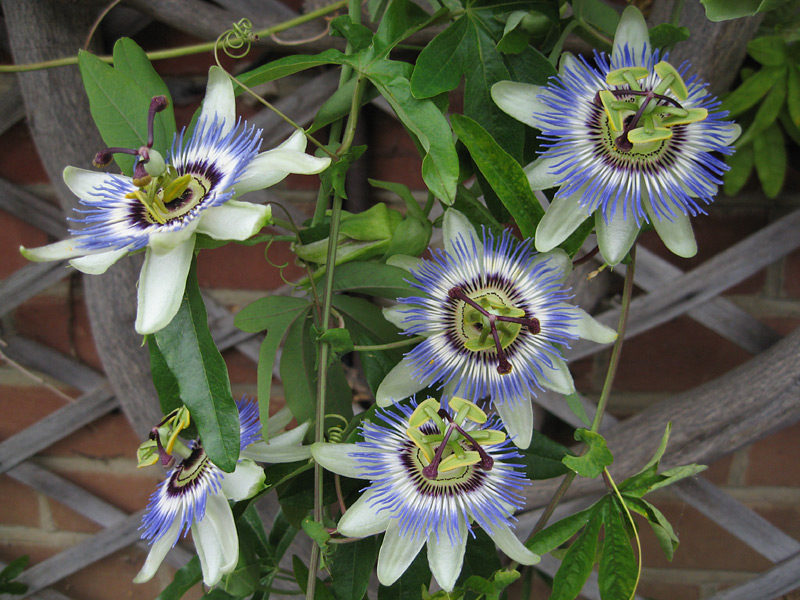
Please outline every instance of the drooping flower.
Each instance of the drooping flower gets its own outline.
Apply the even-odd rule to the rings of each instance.
[[[383,311],[386,318],[409,334],[426,336],[384,379],[376,393],[377,404],[386,406],[435,384],[443,389],[443,400],[455,395],[475,402],[488,397],[499,414],[514,443],[523,448],[529,447],[533,429],[532,395],[544,387],[568,395],[576,390],[560,349],[579,337],[608,344],[617,337],[614,331],[597,322],[583,310],[566,302],[570,296],[561,287],[571,270],[571,261],[561,250],[539,255],[531,247],[530,241],[519,243],[507,231],[498,237],[484,231],[483,240],[460,212],[449,208],[444,217],[445,250],[434,254],[433,260],[419,260],[409,266],[421,295],[398,299],[399,305]]]
[[[35,249],[20,248],[23,255],[34,262],[69,259],[71,265],[84,273],[100,274],[128,253],[145,249],[145,259],[139,279],[136,330],[141,334],[154,333],[169,323],[179,309],[194,250],[195,235],[201,233],[219,240],[244,240],[258,232],[271,218],[271,207],[234,200],[242,194],[274,185],[291,173],[311,174],[323,171],[331,160],[305,154],[306,138],[300,129],[277,148],[258,154],[262,132],[236,120],[234,92],[230,79],[218,66],[210,69],[206,96],[194,131],[190,137],[176,135],[166,165],[149,146],[134,151],[139,157],[133,177],[67,167],[64,172],[65,182],[84,207],[76,221],[85,224],[72,238]],[[100,164],[109,161],[111,154],[123,150],[113,148],[98,154]],[[149,124],[151,132],[155,113],[151,107]]]
[[[264,471],[254,461],[274,463],[289,462],[310,458],[310,447],[299,445],[310,423],[301,425],[286,433],[276,434],[288,421],[281,412],[268,422],[269,445],[261,440],[261,428],[257,404],[243,399],[238,403],[240,422],[240,458],[233,473],[225,473],[209,460],[200,440],[194,440],[184,447],[176,439],[179,429],[166,433],[154,430],[159,452],[167,462],[171,453],[181,457],[152,496],[143,519],[142,538],[148,540],[152,545],[144,565],[133,581],[140,584],[151,579],[170,549],[190,530],[199,556],[205,585],[214,586],[237,565],[239,553],[238,538],[232,512],[227,500],[239,501],[252,497],[263,487]]]
[[[595,55],[596,68],[583,59],[563,54],[558,74],[545,87],[505,81],[492,86],[492,97],[501,109],[520,121],[540,130],[544,152],[525,169],[534,191],[560,186],[537,229],[534,243],[539,251],[548,251],[562,243],[584,221],[593,214],[600,251],[608,264],[615,265],[627,255],[645,221],[651,223],[667,247],[676,254],[685,257],[693,256],[697,249],[689,217],[705,212],[703,206],[713,201],[726,166],[714,153],[731,154],[731,145],[741,133],[740,126],[724,120],[726,113],[719,110],[719,101],[705,91],[705,84],[693,75],[685,79],[689,66],[683,65],[677,69],[667,62],[668,56],[652,48],[644,18],[634,6],[625,9],[617,30],[610,58],[601,52]]]
[[[459,398],[452,398],[449,404],[452,411],[440,410],[437,400],[429,399],[417,406],[398,405],[395,409],[377,411],[375,421],[362,424],[363,441],[352,444],[317,443],[312,445],[312,455],[324,468],[344,476],[367,480],[371,483],[362,496],[344,513],[337,526],[339,533],[351,537],[363,537],[386,532],[378,557],[377,576],[382,585],[391,585],[403,574],[425,543],[431,573],[444,590],[452,591],[462,567],[470,525],[474,522],[484,529],[505,554],[522,564],[530,565],[539,562],[540,557],[527,549],[512,531],[513,512],[523,503],[518,491],[529,481],[512,461],[520,456],[502,433],[496,419],[489,420],[476,405]]]

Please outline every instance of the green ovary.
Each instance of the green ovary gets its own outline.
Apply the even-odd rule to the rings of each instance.
[[[459,307],[459,314],[457,318],[461,320],[461,330],[464,346],[469,350],[477,352],[487,350],[496,352],[496,347],[488,317],[475,308],[462,301]],[[497,316],[525,318],[525,311],[515,307],[505,298],[496,292],[482,292],[481,295],[469,296],[488,312]],[[500,341],[500,345],[504,349],[513,343],[521,331],[522,325],[518,323],[496,320],[495,325]]]

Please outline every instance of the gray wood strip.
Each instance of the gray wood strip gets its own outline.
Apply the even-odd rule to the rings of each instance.
[[[715,296],[770,264],[800,246],[800,235],[796,234],[800,227],[800,211],[795,211],[762,229],[736,245],[720,253],[696,268],[652,291],[645,297],[636,298],[632,301],[626,338],[630,338],[687,312],[710,300]],[[566,354],[569,359],[573,360],[594,354],[605,346],[579,339]],[[619,311],[615,309],[606,312],[596,318],[607,325],[616,327]]]
[[[4,349],[5,354],[21,364],[85,392],[95,389],[106,381],[104,377],[83,363],[39,343],[21,336],[14,336],[6,339],[7,345]]]
[[[71,598],[55,590],[45,589],[40,591],[36,594],[30,595],[25,596],[30,600],[72,600]],[[0,560],[0,570],[3,570],[8,564]],[[7,596],[10,598],[14,598],[18,599],[22,596]]]
[[[29,585],[29,594],[33,594],[90,565],[136,542],[139,538],[138,528],[141,523],[143,511],[139,511],[118,524],[103,530],[85,541],[70,548],[28,569],[20,576],[19,580]],[[1,600],[12,600],[20,597],[4,595]]]
[[[30,263],[19,269],[0,283],[0,316],[9,313],[26,301],[73,273],[73,269],[69,266],[67,260],[43,263]]]
[[[11,75],[14,80],[0,95],[0,136],[4,133],[12,126],[25,117],[25,113],[22,95],[16,81],[16,76]]]
[[[49,446],[117,407],[118,403],[112,392],[104,386],[82,396],[74,402],[67,405],[39,421],[35,424],[3,441],[0,445],[0,473],[5,472],[45,448]]]
[[[706,600],[773,600],[800,587],[800,553],[798,553],[758,576],[747,582],[734,588],[730,588],[711,597]]]
[[[52,472],[31,462],[25,462],[7,472],[9,476],[26,485],[49,496],[90,520],[105,527],[111,527],[124,521],[129,515],[116,507],[92,494],[86,490],[64,479]],[[177,545],[170,552],[165,559],[170,565],[179,568],[186,564],[194,554]],[[145,542],[140,542],[136,545],[147,552],[150,546]]]
[[[3,179],[0,179],[0,209],[38,228],[56,238],[64,238],[69,235],[69,231],[60,208],[29,192]]]
[[[753,354],[759,353],[778,341],[782,336],[771,328],[765,325],[729,300],[721,297],[717,297],[687,312],[689,316],[724,337],[735,343],[745,350]],[[634,283],[646,291],[652,291],[682,276],[684,272],[669,262],[641,246],[637,247],[637,262]],[[626,265],[619,265],[613,271],[624,277],[626,270]]]

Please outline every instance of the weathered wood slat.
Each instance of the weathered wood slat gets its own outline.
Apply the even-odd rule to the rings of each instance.
[[[778,341],[782,336],[730,301],[722,297],[717,297],[687,312],[688,316],[753,354],[759,353]],[[635,284],[646,291],[653,291],[682,276],[685,272],[640,245],[637,249],[637,261],[635,277]],[[624,277],[626,265],[620,265],[614,270]]]
[[[45,589],[40,591],[36,594],[26,596],[30,600],[72,600],[71,598],[55,590]],[[0,560],[0,570],[4,569],[8,564]],[[20,596],[14,596],[11,598],[20,598]]]
[[[84,364],[55,350],[29,339],[19,336],[14,336],[6,339],[7,347],[3,350],[8,356],[25,366],[45,374],[84,392],[92,390],[103,384],[106,380],[103,376]]]
[[[734,246],[720,253],[696,268],[652,291],[647,296],[634,299],[631,305],[626,338],[632,337],[670,320],[695,308],[800,246],[800,211],[795,211],[762,229]],[[570,360],[575,360],[595,353],[602,349],[602,345],[580,339],[565,353]],[[616,326],[619,313],[618,309],[605,312],[596,318],[607,325]]]
[[[800,587],[800,553],[798,553],[758,576],[747,582],[734,588],[730,588],[711,597],[707,600],[773,600]]]
[[[31,263],[19,269],[0,283],[0,315],[7,314],[29,299],[70,275],[73,271],[66,260],[46,263]]]
[[[68,549],[28,569],[20,576],[19,580],[29,585],[29,594],[34,594],[87,566],[92,564],[130,545],[139,539],[138,527],[140,527],[143,510],[128,517],[123,521],[96,534],[87,540]],[[1,600],[11,600],[18,597],[12,597],[4,595]]]
[[[690,479],[670,488],[677,496],[687,502],[713,521],[770,560],[776,563],[800,553],[800,542],[789,536],[771,523],[730,496],[703,478]]]
[[[4,133],[11,127],[19,121],[24,118],[25,114],[22,96],[16,81],[16,76],[8,74],[4,77],[13,77],[13,81],[9,82],[8,86],[0,95],[0,136]]]
[[[7,475],[32,488],[49,496],[90,520],[105,527],[111,527],[125,520],[129,515],[125,512],[92,494],[86,490],[64,479],[52,472],[31,462],[25,462],[8,471]],[[193,554],[177,545],[170,552],[165,560],[174,567],[179,568],[184,565],[190,560]],[[138,546],[146,552],[150,548],[146,542],[139,542]]]
[[[0,443],[0,474],[20,463],[36,453],[116,408],[118,404],[114,394],[104,386],[82,396],[74,402],[67,405],[20,432]]]
[[[0,208],[16,217],[56,238],[63,238],[69,235],[68,227],[61,211],[58,207],[31,193],[5,180],[0,177]]]

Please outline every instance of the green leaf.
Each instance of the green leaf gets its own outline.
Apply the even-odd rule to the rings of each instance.
[[[752,39],[747,45],[747,53],[755,60],[759,63],[766,66],[777,66],[786,63],[787,59],[787,49],[785,40],[780,36],[766,36]]]
[[[444,203],[450,205],[454,202],[458,173],[458,160],[450,128],[446,119],[434,102],[428,99],[419,100],[411,95],[409,78],[411,69],[409,64],[386,60],[379,60],[370,66],[367,76],[389,103],[403,124],[417,139],[425,152],[422,165],[422,177],[431,192]]]
[[[9,563],[0,572],[0,582],[8,582],[19,577],[28,565],[30,558],[28,555],[22,555],[13,560]]]
[[[591,422],[587,414],[584,406],[577,392],[565,396],[566,401],[569,408],[585,425],[590,426]],[[590,230],[594,223],[590,223]]]
[[[599,0],[573,0],[572,3],[574,18],[581,23],[588,23],[611,37],[615,34],[620,18],[619,14],[612,8]]]
[[[459,115],[452,115],[451,122],[454,130],[460,139],[467,147],[476,164],[515,220],[525,238],[534,237],[536,227],[544,214],[544,210],[534,196],[523,170],[519,163],[501,148],[494,140],[478,123],[467,117]]]
[[[750,16],[763,12],[767,12],[785,4],[789,0],[701,0],[706,12],[706,17],[711,21],[715,22]]]
[[[679,543],[678,538],[669,522],[660,510],[650,503],[643,499],[623,494],[623,498],[629,509],[638,513],[645,517],[648,521],[667,559],[671,561]]]
[[[113,68],[88,52],[81,50],[78,55],[79,68],[89,102],[91,114],[104,141],[110,147],[119,147],[137,149],[147,143],[148,134],[147,129],[148,112],[151,99],[132,79],[120,71]],[[114,154],[115,160],[125,174],[132,175],[134,157],[129,155]],[[156,129],[160,145],[166,148],[166,135],[163,122],[156,120]]]
[[[378,591],[378,600],[419,600],[422,596],[421,591],[423,586],[427,586],[431,579],[431,575],[428,565],[426,548],[425,545],[405,572],[395,583],[390,586],[386,586],[380,585]]]
[[[281,509],[276,515],[269,533],[268,540],[269,546],[274,549],[272,553],[276,563],[280,561],[299,530],[291,525]]]
[[[352,106],[353,97],[358,80],[357,78],[351,78],[337,89],[323,104],[317,112],[313,122],[307,132],[312,133],[331,123],[348,115]],[[377,90],[371,85],[365,89],[361,102],[363,106],[370,102],[379,95]]]
[[[372,186],[393,192],[401,198],[405,202],[407,209],[407,213],[421,219],[426,219],[425,215],[416,200],[407,186],[399,183],[384,181],[373,179],[368,179],[368,183]]]
[[[755,117],[752,123],[737,142],[737,146],[745,145],[758,136],[776,121],[785,101],[787,93],[787,83],[785,78],[781,77],[772,87],[757,110]]]
[[[353,52],[358,52],[366,48],[372,43],[373,35],[372,31],[367,27],[359,23],[355,23],[349,15],[340,15],[332,20],[330,24],[332,35],[343,37],[348,41]]]
[[[800,69],[797,64],[792,64],[788,66],[787,93],[786,102],[789,114],[793,123],[796,127],[800,125]]]
[[[736,148],[735,154],[725,157],[725,163],[731,168],[723,175],[723,190],[726,195],[731,196],[738,194],[749,178],[754,166],[754,156],[752,144]]]
[[[401,268],[381,263],[371,262],[350,262],[337,267],[334,273],[333,289],[336,293],[346,291],[392,299],[415,295],[415,290],[407,280],[412,278],[409,272]]]
[[[602,524],[602,515],[607,499],[596,504],[590,511],[587,522],[587,526],[567,551],[553,580],[553,590],[549,600],[572,600],[579,594],[590,574],[595,561],[598,535]]]
[[[574,536],[580,528],[586,525],[593,513],[593,507],[576,513],[558,521],[539,532],[526,542],[526,547],[532,552],[539,555],[543,555],[552,551],[565,543]]]
[[[563,464],[562,459],[571,453],[566,447],[537,432],[533,436],[530,447],[520,450],[526,475],[529,479],[536,480],[549,479],[566,473],[570,470]]]
[[[690,35],[689,29],[685,27],[664,23],[652,28],[649,33],[651,45],[656,48],[672,47],[679,42],[689,39]]]
[[[182,304],[171,323],[152,335],[168,367],[177,381],[181,399],[190,412],[209,459],[225,472],[233,472],[238,459],[240,442],[239,414],[231,393],[227,367],[209,332],[206,312],[197,281],[196,268],[196,259],[193,259]]]
[[[663,456],[666,450],[671,432],[672,423],[668,422],[666,426],[660,442],[654,454],[648,462],[638,473],[643,473],[652,468],[657,469],[661,459]]]
[[[337,600],[360,600],[364,597],[369,583],[370,575],[377,559],[378,549],[376,537],[372,536],[351,543],[343,544],[338,544],[330,568],[332,580],[332,588],[333,594]]]
[[[293,554],[292,561],[295,578],[303,593],[306,595],[308,583],[309,571],[301,558]],[[336,600],[331,592],[317,576],[314,596],[314,600]]]
[[[636,560],[623,519],[628,519],[620,513],[618,502],[612,501],[606,503],[603,522],[604,530],[604,537],[601,557],[599,563],[598,578],[601,600],[626,600],[631,598],[636,587],[637,577],[637,567]]]
[[[375,46],[381,57],[386,56],[389,50],[393,48],[401,41],[431,21],[432,17],[416,4],[407,0],[391,0],[375,34]],[[446,11],[440,10],[438,15],[446,14]]]
[[[156,600],[180,600],[184,595],[188,591],[199,583],[202,579],[202,572],[200,562],[198,556],[193,556],[189,562],[175,573],[173,580],[161,593]]]
[[[500,234],[503,230],[503,226],[477,198],[471,190],[466,189],[463,185],[459,185],[457,192],[456,200],[453,207],[467,217],[469,221],[475,225],[484,225],[490,231],[496,234]]]
[[[323,65],[334,64],[342,65],[351,63],[351,59],[340,51],[335,49],[329,49],[315,55],[304,55],[300,54],[287,56],[270,62],[255,69],[237,76],[237,79],[247,86],[251,87],[288,76],[298,72]],[[234,88],[237,95],[244,90],[234,82]]]
[[[332,352],[336,355],[342,355],[353,351],[353,342],[347,329],[339,328],[329,328],[321,334],[317,336],[317,341],[329,344]]]
[[[755,169],[765,194],[769,198],[776,198],[782,189],[787,167],[787,156],[782,132],[778,124],[774,122],[753,140],[754,161]]]
[[[460,18],[440,33],[424,48],[417,58],[416,64],[410,81],[412,92],[416,98],[429,98],[453,90],[459,83],[463,74],[463,63],[466,51],[465,41],[468,35],[469,21],[465,18]]]
[[[147,341],[150,361],[151,376],[159,398],[161,411],[165,415],[183,406],[180,396],[178,382],[166,362],[154,339],[150,336]],[[193,438],[199,435],[193,422],[184,432],[185,437]]]
[[[596,477],[602,473],[603,469],[613,463],[613,456],[607,447],[604,439],[600,434],[584,429],[577,429],[574,435],[576,440],[584,442],[588,448],[586,452],[580,456],[566,456],[561,460],[565,465],[579,474],[584,477],[592,478]]]
[[[155,117],[154,138],[154,148],[164,154],[166,153],[172,140],[173,135],[176,131],[176,126],[171,95],[169,89],[153,67],[146,54],[137,43],[129,38],[120,38],[115,44],[113,50],[113,60],[114,68],[136,82],[142,91],[151,99],[156,96],[165,96],[170,104]],[[159,122],[163,124],[162,128],[158,127]],[[165,135],[161,138],[161,129]]]
[[[778,81],[785,77],[785,71],[783,67],[766,67],[744,81],[739,87],[724,98],[720,108],[729,111],[729,117],[735,117],[758,103]]]
[[[464,584],[473,576],[483,577],[487,579],[491,578],[492,574],[502,567],[494,541],[489,536],[482,528],[477,528],[473,530],[475,538],[468,539],[464,559],[462,570],[458,580],[459,584]]]

